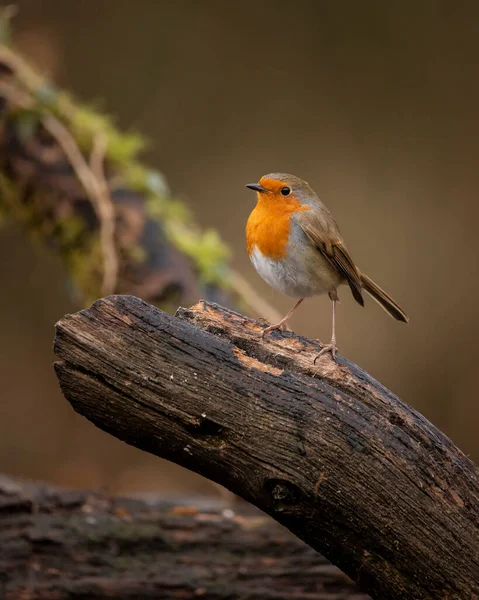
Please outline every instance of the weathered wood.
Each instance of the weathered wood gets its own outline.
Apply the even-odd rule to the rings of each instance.
[[[137,499],[115,498],[82,491],[62,491],[43,485],[28,484],[0,477],[0,599],[5,600],[61,600],[82,598],[86,600],[187,599],[205,598],[219,600],[238,598],[278,600],[305,599],[326,600],[368,600],[336,567],[273,521],[248,505],[235,506],[234,512],[214,502],[181,504],[160,500],[146,502]]]
[[[466,600],[479,598],[479,470],[443,433],[355,365],[341,359],[338,366],[326,355],[313,367],[313,358],[320,348],[316,343],[289,333],[273,333],[270,339],[260,340],[260,324],[235,313],[203,302],[172,317],[133,297],[114,296],[96,302],[91,309],[63,318],[57,325],[55,351],[60,361],[55,365],[62,390],[74,408],[104,430],[140,448],[173,461],[214,480],[262,509],[332,561],[375,598],[397,600]]]

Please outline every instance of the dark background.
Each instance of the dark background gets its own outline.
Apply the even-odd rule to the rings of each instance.
[[[17,3],[21,11],[14,22],[17,47],[47,75],[82,99],[115,116],[121,128],[141,130],[152,142],[144,160],[165,174],[172,189],[189,203],[202,226],[216,228],[233,249],[233,264],[282,312],[289,308],[290,300],[270,291],[250,266],[244,247],[244,225],[255,199],[243,186],[270,171],[291,172],[307,180],[332,210],[356,262],[406,309],[410,316],[409,327],[392,321],[370,300],[362,310],[344,288],[338,315],[339,351],[362,366],[444,430],[472,458],[479,461],[478,404],[476,396],[478,259],[479,123],[479,3],[434,0],[414,2],[298,1],[209,1],[25,0]],[[115,492],[145,490],[218,492],[212,484],[175,466],[135,450],[103,433],[73,412],[60,393],[52,367],[53,324],[67,312],[79,309],[70,298],[60,264],[44,250],[33,246],[13,225],[0,228],[0,471],[77,486],[103,487]],[[325,340],[330,335],[330,304],[326,297],[308,300],[291,323],[298,332]]]

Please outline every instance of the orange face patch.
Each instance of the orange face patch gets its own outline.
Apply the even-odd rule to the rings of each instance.
[[[287,182],[271,179],[262,176],[258,183],[268,190],[274,194],[280,194],[281,189],[285,187],[292,187]]]
[[[278,260],[285,257],[289,239],[292,215],[297,212],[309,210],[309,206],[303,204],[292,195],[284,196],[279,191],[289,185],[285,182],[266,178],[262,178],[259,182],[269,193],[257,192],[258,201],[248,220],[246,228],[247,249],[250,256],[256,245],[263,256]]]

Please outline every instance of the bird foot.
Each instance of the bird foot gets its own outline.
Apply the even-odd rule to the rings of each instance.
[[[313,365],[315,365],[317,360],[323,355],[327,353],[331,353],[332,358],[336,363],[337,359],[336,356],[338,349],[337,345],[336,344],[332,339],[331,343],[324,345],[320,344],[323,346],[321,350],[316,356],[313,361]]]
[[[274,330],[287,331],[291,331],[291,330],[286,323],[280,323],[275,325],[271,325],[267,327],[262,331],[261,336],[264,340],[265,335],[269,333]]]

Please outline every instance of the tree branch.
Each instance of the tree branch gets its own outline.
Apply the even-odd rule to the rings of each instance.
[[[314,368],[313,359],[319,349],[318,344],[290,333],[273,333],[269,340],[260,339],[260,324],[214,305],[201,303],[190,310],[181,309],[174,318],[134,297],[113,296],[97,301],[90,309],[64,318],[57,324],[55,350],[60,361],[55,365],[61,388],[74,408],[102,429],[135,446],[178,463],[217,482],[259,507],[332,561],[375,598],[395,600],[415,599],[467,600],[479,597],[479,470],[443,433],[359,368],[341,358],[339,366],[325,355]]]
[[[173,197],[166,185],[163,175],[140,164],[138,155],[145,143],[141,136],[119,132],[108,118],[73,101],[71,96],[43,78],[11,47],[0,42],[0,215],[19,222],[27,232],[45,244],[61,258],[81,300],[91,300],[107,293],[129,293],[137,295],[168,310],[200,296],[236,306],[247,306],[255,313],[276,322],[282,316],[229,265],[229,250],[215,231],[200,229],[184,203]],[[8,28],[12,10],[0,10],[0,41],[2,27]]]
[[[175,303],[179,299],[194,296],[201,287],[198,280],[203,279],[214,288],[213,281],[203,277],[202,267],[180,247],[178,239],[173,240],[173,230],[182,227],[186,240],[201,253],[202,235],[191,219],[173,216],[174,202],[162,181],[161,175],[148,170],[137,162],[137,154],[142,142],[138,136],[121,135],[112,125],[109,119],[74,103],[71,98],[38,75],[17,53],[7,46],[0,44],[0,207],[9,219],[20,222],[28,232],[58,254],[63,262],[81,300],[98,297],[105,288],[137,294],[165,307]],[[217,252],[211,251],[212,260],[207,269],[225,266],[225,249],[218,240]],[[226,287],[226,281],[217,279],[217,293]]]

